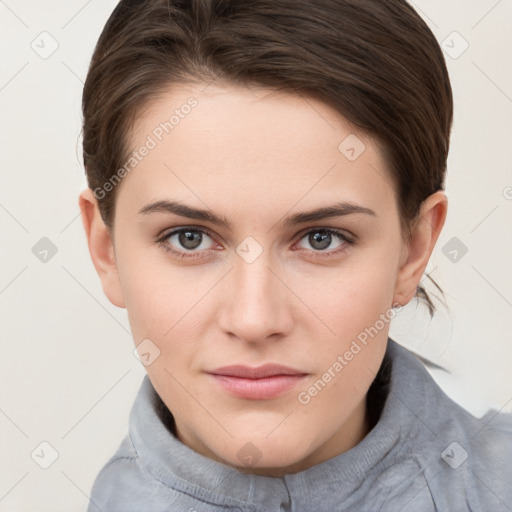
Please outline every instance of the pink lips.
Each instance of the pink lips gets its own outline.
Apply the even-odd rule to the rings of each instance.
[[[307,374],[291,368],[280,365],[271,364],[267,364],[256,368],[241,365],[237,365],[222,367],[208,372],[223,389],[240,398],[262,400],[276,397],[296,386]]]

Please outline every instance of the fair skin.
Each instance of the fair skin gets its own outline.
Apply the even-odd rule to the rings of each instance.
[[[366,393],[383,359],[388,333],[388,322],[308,404],[298,402],[299,393],[307,391],[350,346],[353,340],[395,305],[405,305],[413,298],[446,217],[447,198],[439,191],[424,200],[410,240],[402,239],[393,180],[374,141],[358,133],[367,148],[355,161],[349,161],[337,148],[348,135],[356,133],[341,115],[319,101],[293,94],[238,86],[201,86],[191,84],[172,87],[139,115],[130,141],[132,149],[139,148],[157,126],[192,95],[199,103],[118,185],[113,233],[103,223],[92,190],[84,190],[79,201],[92,260],[101,280],[105,294],[114,305],[127,309],[135,345],[148,338],[160,349],[160,356],[146,368],[151,382],[175,418],[178,439],[197,452],[243,471],[272,476],[298,472],[345,452],[360,442],[369,431],[365,405]],[[234,397],[213,383],[205,370],[236,363],[254,367],[270,362],[287,365],[308,374],[299,386],[273,399],[256,400]],[[205,220],[192,219],[167,212],[138,213],[145,206],[156,201],[177,201],[192,208],[206,209],[229,222],[230,228]],[[361,205],[375,213],[358,212],[295,224],[284,224],[285,217],[342,202]],[[184,246],[178,234],[167,238],[165,247],[156,239],[180,226],[200,230],[195,248]],[[248,237],[252,237],[263,252],[249,264],[235,249]],[[332,233],[322,245],[312,236],[323,228],[333,228],[357,240],[353,246]],[[248,469],[238,455],[248,442],[255,446],[260,459]],[[180,258],[164,249],[168,247],[195,257]]]

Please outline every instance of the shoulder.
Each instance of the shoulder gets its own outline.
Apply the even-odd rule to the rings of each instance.
[[[467,440],[468,447],[467,451],[468,475],[472,484],[481,490],[482,495],[489,495],[489,505],[493,505],[496,500],[506,503],[507,507],[512,507],[512,413],[501,413],[495,410],[491,410],[484,416],[478,420],[479,427],[477,431],[468,433]]]
[[[149,505],[153,511],[164,510],[175,501],[178,495],[176,491],[160,482],[157,478],[142,467],[129,435],[126,435],[115,454],[106,462],[94,480],[87,512],[124,512],[146,510]]]
[[[407,454],[402,463],[393,469],[402,475],[402,483],[407,483],[407,487],[394,485],[389,492],[389,506],[393,507],[398,503],[402,504],[404,512],[410,512],[420,510],[435,510],[439,512],[477,512],[485,510],[496,512],[507,512],[512,510],[512,415],[491,411],[482,418],[476,418],[456,404],[447,410],[452,414],[439,423],[439,429],[428,431],[429,435],[422,438],[421,443],[416,439],[405,440]],[[394,477],[391,471],[390,476],[385,474],[385,478]]]
[[[416,479],[423,493],[430,496],[438,511],[512,510],[512,414],[491,410],[481,417],[476,417],[449,397],[435,381],[417,357],[393,343],[391,347],[394,361],[392,389],[390,406],[395,414],[394,424],[399,431],[401,450],[404,459],[416,466],[418,472],[410,471],[406,480]],[[414,499],[409,506],[414,507]]]
[[[481,418],[477,418],[445,396],[445,410],[447,417],[442,421],[422,453],[422,464],[429,489],[436,504],[440,510],[448,510],[465,505],[464,510],[476,511],[481,510],[509,510],[512,505],[512,414],[504,413],[492,410]]]

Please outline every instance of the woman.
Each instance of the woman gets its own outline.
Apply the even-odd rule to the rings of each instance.
[[[436,39],[416,12],[404,0],[238,1],[120,1],[98,40],[84,88],[83,103],[84,162],[89,186],[79,199],[91,256],[109,301],[127,310],[138,356],[148,371],[132,409],[128,435],[99,474],[92,490],[89,511],[339,510],[420,511],[506,510],[512,506],[511,463],[512,432],[508,415],[491,413],[478,420],[448,398],[413,355],[388,338],[389,321],[417,295],[433,310],[433,304],[419,283],[446,218],[447,200],[443,190],[453,110],[451,87],[444,59]]]

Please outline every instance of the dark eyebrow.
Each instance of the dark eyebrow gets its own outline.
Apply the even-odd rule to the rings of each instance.
[[[335,217],[359,213],[376,216],[376,213],[372,210],[366,207],[356,204],[348,202],[342,202],[331,206],[318,208],[309,212],[298,213],[288,217],[284,221],[284,225],[286,226],[309,222],[326,219],[326,218]]]
[[[139,211],[139,214],[160,213],[170,213],[189,218],[209,222],[216,225],[222,225],[229,229],[231,229],[229,222],[225,218],[217,216],[208,210],[200,209],[192,207],[173,201],[160,200],[146,205]]]
[[[231,226],[229,222],[226,218],[217,216],[208,210],[188,206],[175,201],[160,200],[146,205],[139,212],[139,214],[162,213],[170,213],[189,218],[207,222],[217,225],[222,225],[231,231]],[[308,212],[304,212],[292,215],[286,218],[282,223],[286,226],[290,226],[303,223],[321,220],[328,218],[360,213],[376,216],[374,211],[366,207],[356,204],[348,202],[342,202],[332,206],[322,207]]]

